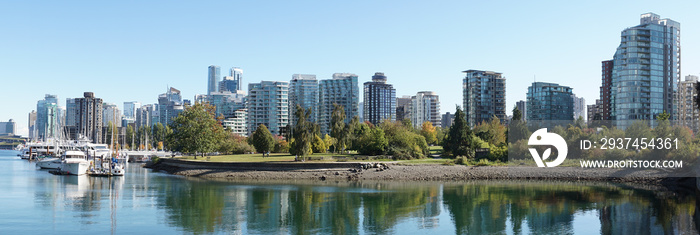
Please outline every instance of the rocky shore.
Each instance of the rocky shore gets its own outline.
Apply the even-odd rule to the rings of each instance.
[[[349,163],[345,165],[332,164],[333,168],[313,167],[306,166],[302,163],[278,164],[283,167],[291,166],[289,169],[272,170],[268,164],[260,164],[259,168],[252,164],[246,164],[239,167],[235,165],[220,166],[215,163],[209,163],[210,168],[205,164],[198,163],[194,165],[182,164],[182,161],[167,161],[145,166],[151,169],[177,175],[194,177],[239,180],[314,180],[323,181],[327,180],[370,181],[458,181],[481,180],[525,180],[609,182],[630,183],[656,185],[672,188],[682,188],[693,189],[695,185],[695,177],[679,177],[671,178],[658,174],[644,172],[614,169],[587,169],[572,167],[561,167],[553,168],[493,166],[431,165],[404,165],[396,163]]]

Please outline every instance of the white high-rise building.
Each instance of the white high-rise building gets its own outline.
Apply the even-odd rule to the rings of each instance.
[[[110,103],[103,103],[102,107],[103,109],[102,116],[103,127],[109,127],[108,123],[114,123],[117,127],[121,127],[121,113],[117,106],[117,105]]]
[[[262,81],[259,83],[250,83],[248,86],[248,98],[246,106],[248,110],[248,135],[252,134],[257,128],[261,124],[265,125],[272,134],[281,135],[289,122],[289,104],[288,97],[289,83],[282,81]]]
[[[577,97],[574,95],[572,95],[573,101],[573,105],[574,120],[577,120],[580,116],[583,120],[587,120],[586,114],[587,110],[587,108],[585,100],[583,97]]]
[[[440,107],[439,96],[435,92],[429,91],[420,91],[416,95],[411,97],[410,115],[411,121],[415,128],[421,128],[423,122],[429,121],[436,127],[441,127],[441,120]]]

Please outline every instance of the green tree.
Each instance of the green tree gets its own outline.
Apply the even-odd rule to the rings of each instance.
[[[198,152],[202,157],[206,154],[216,150],[220,141],[224,136],[224,131],[222,126],[216,121],[213,110],[213,106],[201,103],[196,103],[195,105],[187,107],[182,113],[172,119],[170,126],[173,132],[167,136],[167,141],[172,150],[182,152],[188,154],[195,154],[195,159]]]
[[[152,145],[155,145],[156,143],[165,141],[166,133],[167,135],[165,126],[161,123],[157,123],[152,126],[151,131],[151,136],[149,141],[150,141]]]
[[[386,138],[385,139],[385,134],[383,130],[377,127],[374,127],[369,129],[368,133],[361,137],[360,138],[360,145],[358,150],[361,154],[370,155],[380,155],[384,154],[387,146],[388,146],[388,142]]]
[[[520,110],[516,107],[514,107],[512,111],[513,113],[513,115],[511,121],[522,121],[522,114],[521,110]]]
[[[453,123],[443,144],[443,148],[445,152],[449,153],[456,157],[457,156],[465,156],[470,158],[474,157],[474,151],[473,134],[466,122],[464,113],[462,111],[459,107],[456,107],[455,119]]]
[[[337,140],[337,145],[339,145],[334,148],[341,151],[341,152],[345,150],[348,139],[348,130],[345,123],[346,115],[343,106],[333,103],[334,108],[331,115],[331,123],[330,132],[331,136]]]
[[[251,137],[253,146],[254,146],[257,152],[262,153],[264,158],[266,152],[269,157],[269,152],[272,151],[276,143],[272,135],[265,125],[260,124],[256,130]]]
[[[135,147],[133,146],[135,142],[134,140],[135,136],[135,133],[132,125],[128,125],[126,129],[126,137],[125,135],[126,144],[131,148]]]
[[[311,108],[304,110],[301,106],[297,105],[296,110],[294,114],[297,120],[293,130],[292,136],[294,140],[290,147],[290,153],[297,156],[301,156],[303,161],[307,155],[311,154],[311,144],[313,140],[314,135],[313,124],[308,121],[312,112]]]
[[[222,139],[219,145],[218,152],[225,154],[242,154],[250,152],[254,152],[254,148],[248,144],[245,137],[240,136],[228,131],[226,133],[226,137]]]
[[[426,140],[427,144],[436,144],[437,140],[437,134],[436,129],[430,121],[425,121],[427,122],[422,123],[421,134]]]
[[[314,153],[325,153],[326,149],[325,142],[318,135],[314,135],[314,138],[312,144],[312,149]]]

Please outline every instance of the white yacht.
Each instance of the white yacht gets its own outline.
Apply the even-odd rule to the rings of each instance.
[[[66,151],[63,157],[62,163],[59,169],[63,173],[75,175],[81,175],[86,174],[89,168],[90,164],[88,160],[87,161],[86,156],[83,152],[77,151]]]
[[[49,158],[45,158],[37,162],[36,165],[37,166],[43,169],[58,169],[60,168],[62,164],[62,160],[59,158],[51,157],[47,157]]]

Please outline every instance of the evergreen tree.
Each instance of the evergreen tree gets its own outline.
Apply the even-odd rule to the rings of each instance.
[[[313,125],[308,120],[312,112],[311,108],[305,111],[301,106],[297,105],[296,110],[294,114],[297,120],[292,132],[292,137],[294,140],[290,148],[290,153],[304,158],[311,153],[311,144],[313,136]]]
[[[453,123],[443,144],[444,151],[450,153],[454,156],[465,156],[470,158],[474,157],[474,149],[473,134],[465,119],[465,115],[458,106],[455,115],[455,119]]]

